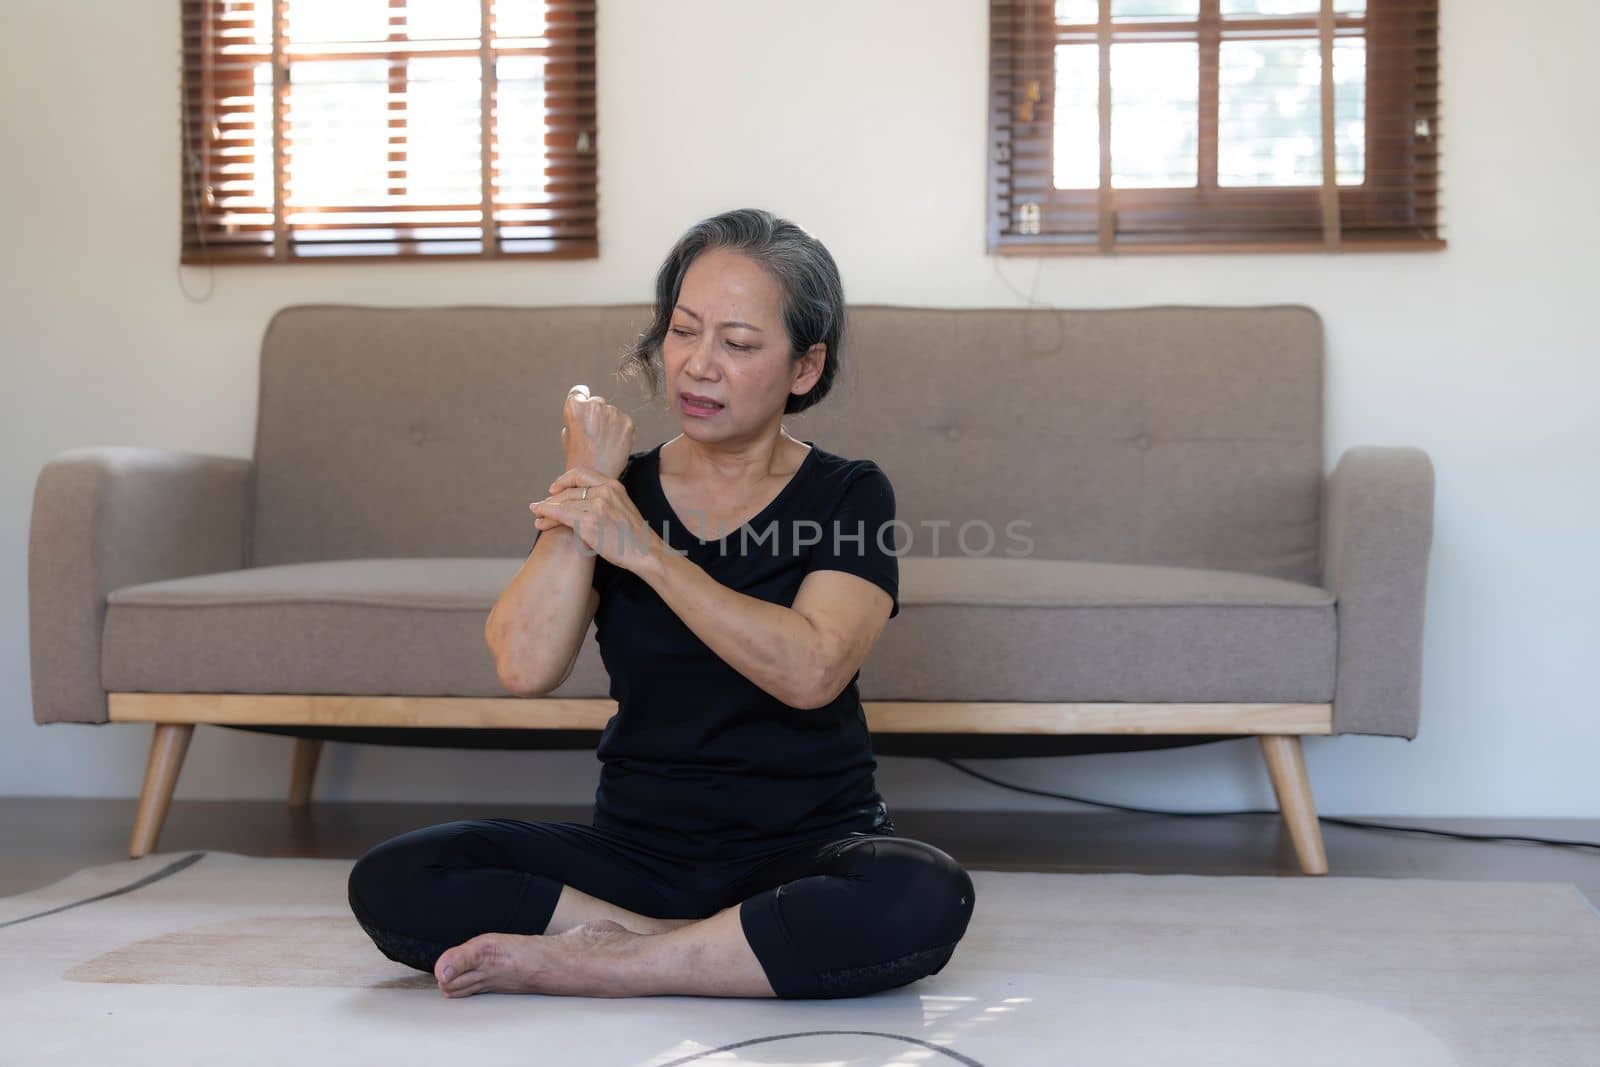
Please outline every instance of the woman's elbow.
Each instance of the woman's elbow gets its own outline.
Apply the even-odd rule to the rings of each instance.
[[[526,680],[524,676],[504,667],[497,667],[497,675],[502,686],[509,694],[518,697],[534,697],[541,696],[548,690],[537,683]]]
[[[822,662],[796,682],[792,695],[791,706],[804,710],[816,710],[827,706],[833,702],[845,688],[853,675],[845,676],[841,675],[842,667]]]
[[[546,685],[543,676],[547,672],[540,670],[536,664],[531,663],[527,654],[511,647],[502,640],[497,640],[493,634],[486,634],[486,640],[494,661],[497,677],[502,687],[514,696],[525,697],[541,696],[555,685]]]
[[[839,697],[857,673],[857,657],[849,641],[813,623],[816,631],[801,655],[793,657],[789,664],[789,692],[782,699],[791,706],[804,710],[816,710],[827,706]]]
[[[572,671],[570,663],[563,672],[519,673],[514,670],[502,670],[498,672],[501,683],[509,692],[518,697],[531,698],[542,697],[557,689],[566,682]]]

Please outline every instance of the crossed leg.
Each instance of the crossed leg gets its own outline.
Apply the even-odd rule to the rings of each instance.
[[[605,918],[583,922],[554,935],[482,934],[441,954],[433,972],[445,996],[461,997],[483,992],[536,992],[549,994],[616,997],[678,994],[741,997],[774,997],[775,993],[741,926],[739,905],[730,906],[703,920],[667,920],[681,924],[678,928],[652,934],[635,933],[621,923]]]
[[[434,970],[442,992],[452,997],[488,991],[598,996],[696,995],[747,997],[851,996],[902,985],[942,969],[964,932],[975,901],[970,877],[947,854],[925,843],[890,836],[856,835],[799,847],[762,864],[728,888],[736,903],[706,918],[661,933],[638,934],[606,918],[583,922],[555,936],[480,935],[442,954]]]
[[[675,919],[650,917],[629,910],[611,902],[584,892],[569,885],[563,885],[555,910],[544,931],[544,935],[560,934],[582,924],[608,920],[638,934],[658,934],[700,921],[692,918]]]
[[[942,969],[965,930],[975,900],[971,880],[953,859],[932,845],[888,835],[862,833],[785,850],[744,871],[731,871],[717,901],[685,896],[683,870],[628,843],[577,824],[533,824],[510,820],[480,820],[425,828],[387,841],[364,854],[350,874],[350,903],[359,921],[387,956],[433,974],[447,997],[487,991],[527,991],[590,996],[689,995],[811,997],[849,996],[902,985]],[[716,911],[704,918],[655,918],[627,908],[626,903],[665,915]],[[612,900],[578,891],[567,880],[583,880]]]

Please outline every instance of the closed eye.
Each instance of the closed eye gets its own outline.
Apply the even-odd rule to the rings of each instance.
[[[727,343],[729,347],[741,352],[753,350],[755,346],[744,345],[729,341]],[[681,337],[693,336],[691,332],[683,329],[674,327],[669,332]]]

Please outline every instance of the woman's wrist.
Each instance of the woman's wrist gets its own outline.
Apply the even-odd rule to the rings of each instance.
[[[673,564],[682,558],[652,529],[646,523],[646,550],[640,558],[640,563],[635,569],[635,573],[648,584],[654,587],[664,580]]]
[[[571,470],[576,467],[584,467],[598,472],[611,479],[620,479],[622,471],[626,468],[626,459],[620,464],[604,461],[597,457],[584,454],[566,456],[566,465],[564,470]]]

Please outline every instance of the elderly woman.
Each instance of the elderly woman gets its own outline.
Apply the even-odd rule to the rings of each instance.
[[[520,695],[543,695],[566,681],[592,618],[617,706],[596,751],[603,765],[591,824],[482,818],[422,828],[378,844],[360,858],[349,877],[349,905],[386,956],[433,974],[446,997],[489,991],[605,996],[680,994],[804,998],[853,996],[904,985],[943,969],[966,930],[976,899],[970,875],[942,849],[898,835],[873,779],[876,766],[858,690],[859,669],[899,603],[892,485],[873,461],[847,459],[785,433],[781,419],[824,400],[838,372],[846,307],[835,262],[821,243],[794,224],[761,210],[736,210],[693,225],[667,257],[657,277],[654,321],[624,357],[624,369],[662,391],[683,432],[650,450],[632,451],[634,426],[625,413],[578,385],[563,401],[565,470],[535,504],[534,550],[493,608],[485,629],[503,684]]]

